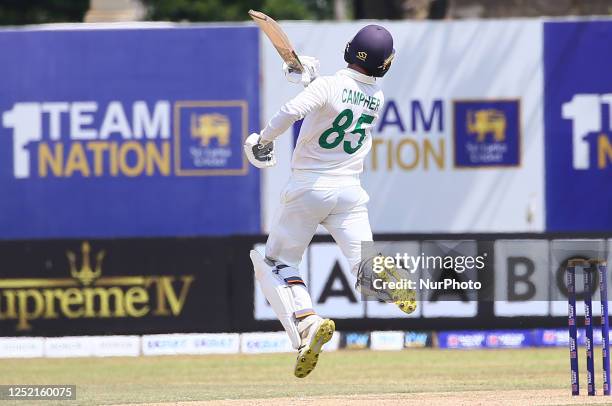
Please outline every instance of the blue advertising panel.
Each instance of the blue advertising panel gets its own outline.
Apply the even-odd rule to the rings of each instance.
[[[534,331],[528,330],[495,330],[473,331],[465,330],[467,331],[446,331],[438,333],[438,342],[439,348],[467,349],[480,348],[522,348],[537,345],[533,339]]]
[[[610,70],[612,59],[610,48],[612,41],[612,21],[584,21],[580,22],[546,22],[544,27],[545,111],[546,190],[546,222],[548,231],[612,231],[612,124],[611,120],[612,98],[612,77]]]
[[[460,168],[518,166],[520,165],[520,100],[455,100],[453,104],[454,108],[453,114],[454,128],[454,158],[455,166]]]
[[[0,239],[76,237],[133,237],[249,234],[260,233],[260,196],[258,171],[249,166],[242,152],[243,139],[251,132],[259,130],[259,59],[258,30],[254,27],[231,27],[191,28],[51,30],[0,30],[0,47],[3,53],[0,72]]]

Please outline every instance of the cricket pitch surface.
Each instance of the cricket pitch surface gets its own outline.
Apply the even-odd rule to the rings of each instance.
[[[612,404],[612,397],[601,396],[601,372],[596,369],[596,382],[599,396],[586,397],[586,373],[581,374],[581,397],[571,397],[569,386],[569,351],[563,348],[505,350],[465,350],[409,349],[391,352],[343,350],[331,353],[323,353],[315,371],[304,380],[292,376],[294,354],[171,356],[125,358],[94,358],[6,360],[0,363],[0,374],[4,384],[77,384],[77,399],[72,405],[212,405],[401,405],[476,405],[480,404],[517,405]],[[60,404],[45,400],[44,405]]]

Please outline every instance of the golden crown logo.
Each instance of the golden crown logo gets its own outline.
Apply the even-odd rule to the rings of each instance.
[[[86,240],[81,245],[82,259],[81,269],[77,271],[76,260],[76,255],[71,251],[66,251],[66,255],[69,261],[70,273],[72,277],[76,279],[84,286],[88,286],[101,276],[101,270],[102,264],[105,254],[104,250],[97,252],[96,259],[95,270],[91,268],[90,257],[90,253],[91,249],[90,245]]]
[[[367,52],[363,51],[359,51],[358,53],[357,51],[356,57],[361,60],[364,61],[367,59]]]
[[[203,114],[199,115],[195,114],[191,114],[191,137],[200,139],[200,145],[204,147],[208,146],[212,138],[217,139],[217,141],[219,146],[227,146],[229,143],[230,131],[231,127],[228,117],[222,114],[215,113],[211,114]]]

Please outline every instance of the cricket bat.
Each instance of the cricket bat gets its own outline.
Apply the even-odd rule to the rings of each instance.
[[[304,68],[287,36],[276,21],[265,14],[261,12],[253,10],[249,10],[249,15],[257,24],[270,40],[283,60],[284,60],[292,71],[299,73],[303,72]]]

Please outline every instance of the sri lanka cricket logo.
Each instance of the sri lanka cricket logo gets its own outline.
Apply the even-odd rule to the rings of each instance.
[[[454,128],[454,153],[455,167],[462,168],[493,167],[511,167],[520,165],[521,154],[520,145],[521,141],[520,100],[455,100],[453,104],[454,110],[453,114]]]
[[[467,114],[467,133],[477,136],[477,142],[481,143],[485,142],[487,134],[492,134],[494,142],[501,142],[505,140],[506,136],[506,129],[507,125],[506,121],[506,117],[502,111],[494,109],[483,109],[474,111],[469,110]]]
[[[224,174],[245,174],[249,170],[246,158],[242,152],[242,146],[247,134],[247,104],[241,101],[209,102],[182,101],[175,103],[174,114],[175,119],[174,132],[175,159],[174,168],[176,173],[181,176],[202,176]],[[188,137],[182,136],[189,133]]]
[[[204,114],[200,115],[196,114],[191,114],[191,137],[199,139],[201,147],[207,147],[211,144],[212,140],[216,140],[219,147],[226,147],[230,141],[229,137],[230,137],[231,124],[227,116],[220,114],[214,113],[212,114]]]

